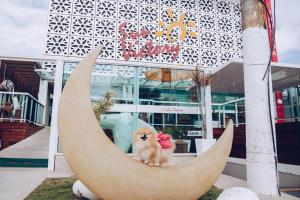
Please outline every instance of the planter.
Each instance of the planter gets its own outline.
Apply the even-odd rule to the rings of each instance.
[[[205,152],[216,143],[216,139],[195,139],[196,150],[197,152],[197,156],[199,156]]]
[[[175,141],[176,148],[174,152],[175,153],[188,153],[188,143],[183,140],[179,140]]]

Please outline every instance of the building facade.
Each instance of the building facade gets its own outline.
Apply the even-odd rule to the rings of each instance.
[[[211,127],[223,127],[226,114],[234,119],[236,125],[245,123],[244,101],[243,94],[222,94],[212,93],[212,102],[206,102],[206,108],[210,106],[210,110],[204,109],[204,101],[199,104],[197,92],[193,89],[194,83],[191,76],[182,79],[182,74],[189,74],[198,64],[203,73],[212,73],[234,60],[242,61],[242,27],[240,5],[240,0],[134,0],[130,1],[122,0],[50,0],[47,35],[44,54],[54,59],[43,63],[42,69],[39,73],[41,77],[53,79],[55,83],[53,98],[50,147],[49,156],[49,169],[53,169],[55,156],[60,153],[56,121],[59,98],[64,84],[80,60],[94,48],[103,45],[103,50],[94,68],[91,86],[91,100],[95,102],[101,99],[106,91],[113,91],[115,104],[107,115],[114,123],[130,118],[128,135],[138,128],[141,121],[145,122],[157,129],[170,133],[176,138],[184,138],[193,131],[201,133],[201,123],[199,106],[203,108],[203,112],[212,112],[211,120]],[[283,103],[297,102],[294,109],[286,107],[284,112],[288,115],[299,116],[299,89],[290,89],[283,93]],[[110,122],[103,121],[101,125],[106,128],[108,134],[115,131]],[[148,77],[149,73],[157,75]],[[213,137],[211,132],[209,137]]]

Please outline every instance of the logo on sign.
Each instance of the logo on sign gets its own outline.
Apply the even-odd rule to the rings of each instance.
[[[153,41],[150,39],[144,43],[138,52],[134,50],[135,45],[138,45],[140,38],[145,38],[154,33],[156,37],[160,37],[165,36],[168,42],[172,42],[180,40],[183,41],[185,40],[188,33],[192,37],[197,37],[197,33],[193,31],[188,31],[188,27],[195,27],[196,25],[194,21],[189,21],[185,22],[186,14],[182,13],[177,21],[175,21],[167,25],[162,21],[159,22],[160,28],[161,26],[162,31],[157,31],[153,33],[147,29],[143,29],[138,32],[134,31],[128,32],[126,30],[127,21],[120,24],[118,29],[122,36],[120,40],[122,50],[123,58],[127,61],[131,58],[140,58],[157,56],[160,54],[171,54],[173,62],[178,57],[180,50],[179,44],[172,44],[174,45],[166,44],[160,45],[158,44],[154,45]],[[174,15],[172,9],[167,9],[167,15],[170,19],[174,19]],[[179,34],[175,37],[171,35],[172,31],[177,28],[179,28]]]

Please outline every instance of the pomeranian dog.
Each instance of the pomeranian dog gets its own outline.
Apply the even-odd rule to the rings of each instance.
[[[156,165],[157,166],[164,166],[170,160],[175,149],[175,145],[170,135],[161,133],[161,131],[159,134],[155,134],[150,128],[141,128],[136,131],[133,135],[133,146],[135,150],[137,155],[141,162],[150,166]]]

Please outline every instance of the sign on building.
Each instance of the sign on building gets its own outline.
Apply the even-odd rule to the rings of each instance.
[[[54,55],[76,57],[82,57],[100,44],[104,45],[103,52],[100,57],[105,60],[109,60],[119,64],[132,63],[139,65],[148,65],[152,63],[161,64],[168,64],[194,67],[197,63],[204,67],[215,68],[234,57],[241,58],[242,56],[241,16],[239,0],[135,0],[129,1],[123,0],[50,0],[49,19],[45,54],[50,55]]]

